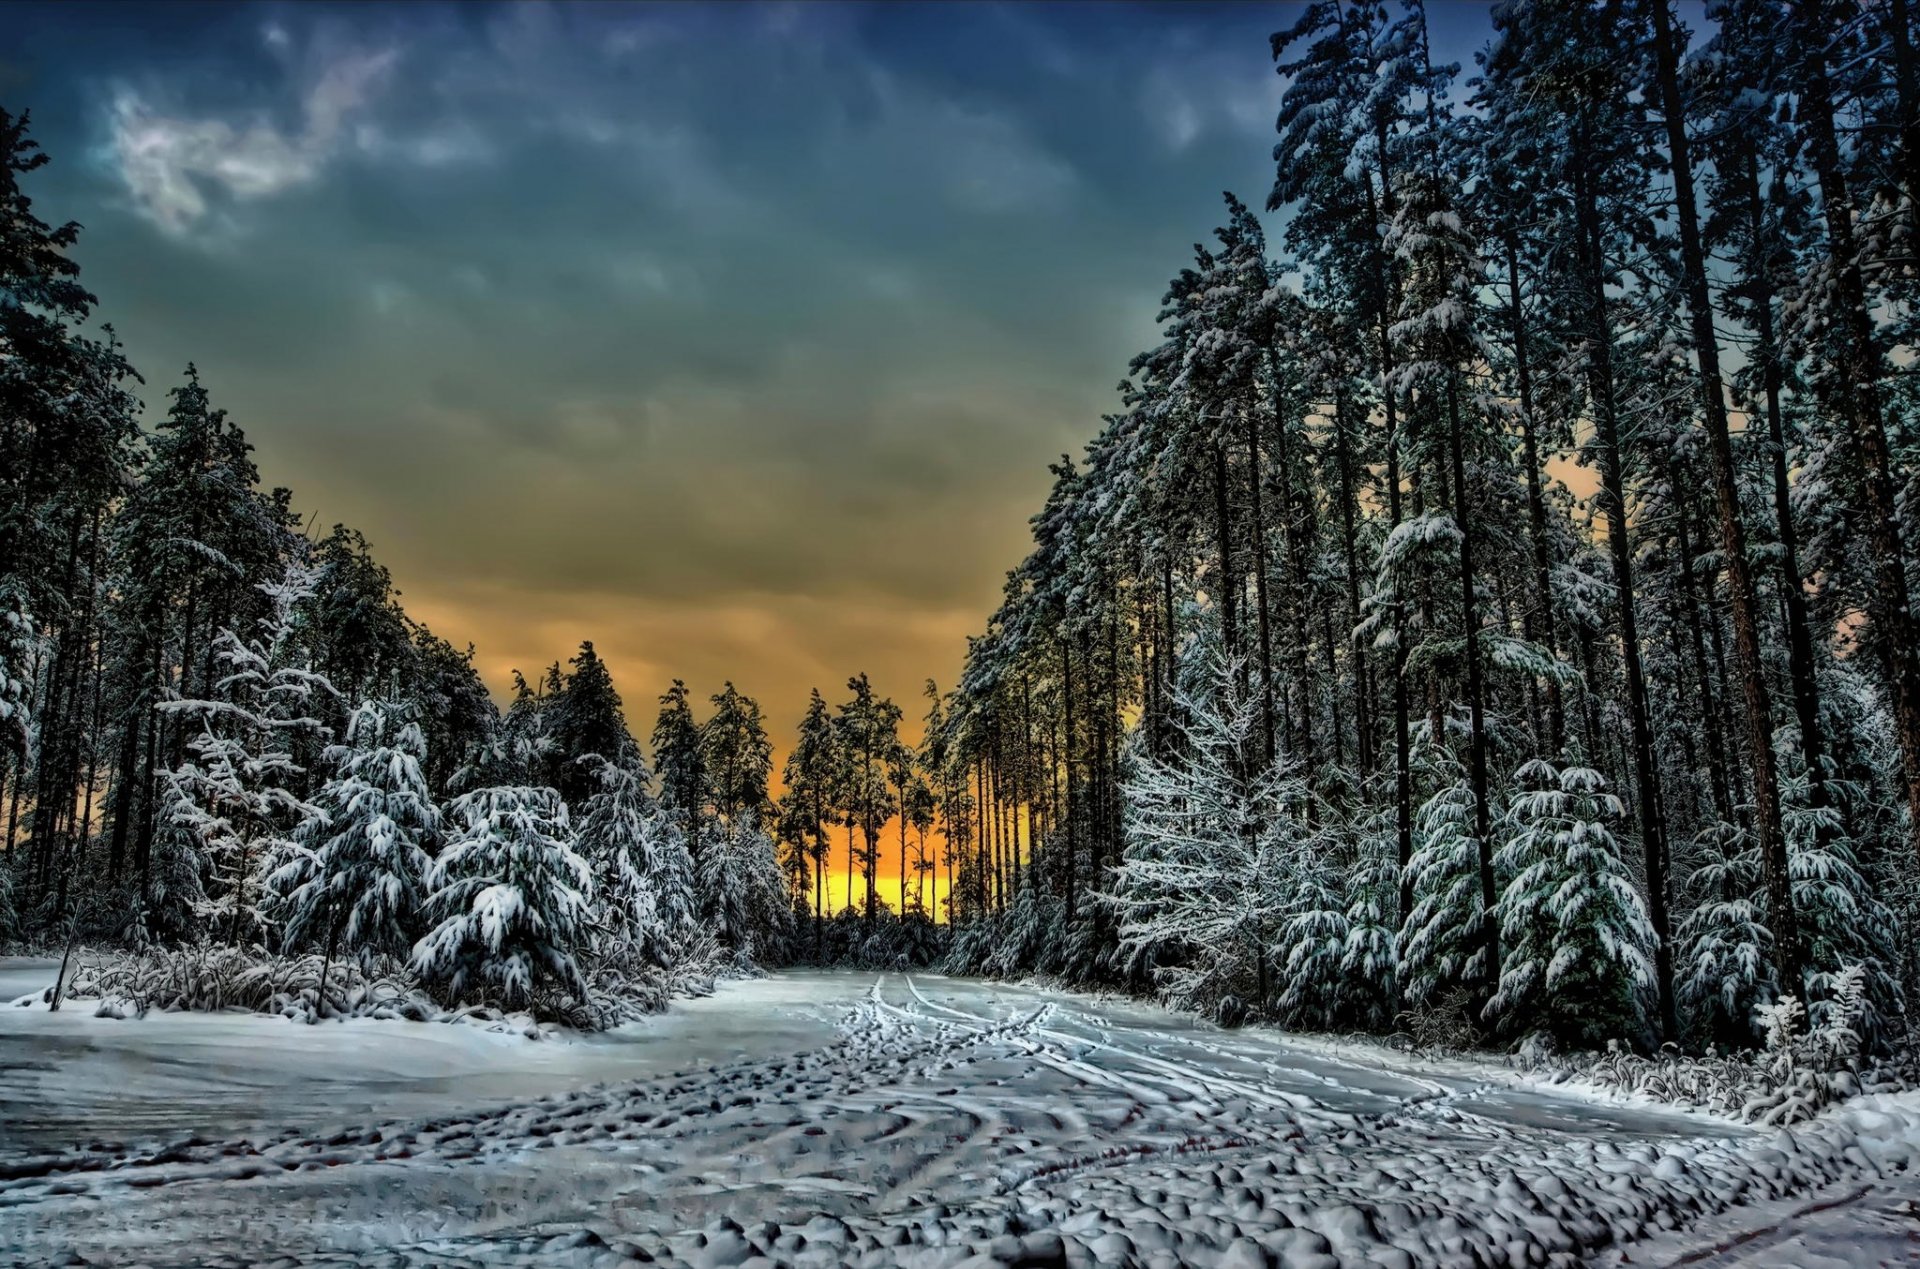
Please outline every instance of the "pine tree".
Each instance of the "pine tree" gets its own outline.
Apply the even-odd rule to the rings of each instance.
[[[1678,930],[1682,956],[1681,995],[1689,1004],[1696,1026],[1710,1042],[1748,1048],[1753,1041],[1756,1009],[1772,1001],[1780,988],[1774,975],[1772,939],[1758,903],[1760,861],[1751,841],[1732,825],[1718,825],[1704,833],[1696,845],[1697,857],[1689,879],[1693,907]]]
[[[790,910],[773,843],[761,827],[757,811],[748,811],[728,820],[709,820],[704,828],[707,838],[699,852],[698,875],[707,924],[742,963],[778,957],[783,950]]]
[[[570,805],[580,805],[596,787],[595,775],[580,760],[595,755],[615,763],[631,764],[638,759],[638,748],[626,726],[621,701],[605,663],[598,658],[591,641],[583,641],[561,688],[551,703],[548,730],[560,760],[558,789]]]
[[[651,737],[655,771],[660,783],[660,799],[663,807],[682,827],[697,859],[701,841],[701,821],[710,786],[700,731],[693,717],[688,688],[677,678],[659,700],[660,708]]]
[[[591,870],[575,851],[567,808],[554,788],[492,786],[466,793],[449,804],[452,832],[428,874],[427,915],[437,923],[413,946],[411,966],[450,1003],[482,999],[514,1010],[534,1007],[537,994],[556,989],[584,1003],[589,991],[575,956],[585,937],[592,883]]]
[[[441,819],[424,779],[425,740],[417,724],[399,722],[397,710],[366,700],[350,714],[342,743],[329,747],[324,756],[334,772],[313,800],[318,813],[283,848],[268,881],[285,946],[322,945],[329,963],[338,950],[366,963],[379,954],[403,954],[410,948]]]
[[[1516,791],[1506,818],[1507,837],[1497,861],[1506,880],[1497,911],[1509,949],[1496,992],[1487,1006],[1487,1018],[1508,1032],[1537,1028],[1575,1046],[1592,1047],[1615,1038],[1638,1042],[1646,1028],[1641,1001],[1653,989],[1652,930],[1644,904],[1623,863],[1610,825],[1622,819],[1624,808],[1595,770],[1577,767],[1560,768],[1536,758],[1515,772]]]
[[[300,794],[308,771],[296,754],[325,740],[326,730],[314,715],[321,702],[338,694],[324,676],[310,669],[301,634],[301,608],[312,596],[316,570],[296,559],[279,581],[259,587],[272,606],[253,639],[243,640],[231,629],[222,629],[213,640],[214,657],[221,668],[216,697],[167,701],[162,708],[199,726],[188,747],[194,757],[166,774],[170,821],[181,832],[213,884],[200,913],[210,933],[238,946],[263,941],[271,924],[262,906],[262,869],[294,844],[303,830],[323,813]]]
[[[677,823],[663,812],[647,792],[647,772],[636,762],[622,764],[595,755],[582,762],[596,786],[578,822],[576,849],[592,870],[605,929],[600,941],[606,953],[651,964],[673,964],[695,924],[694,876],[686,841]]]
[[[721,692],[709,698],[715,710],[700,730],[701,764],[708,777],[715,813],[729,821],[747,812],[762,813],[767,805],[773,748],[766,734],[760,706],[752,697],[741,694],[729,680]]]
[[[784,792],[779,820],[782,837],[792,843],[802,867],[811,868],[814,917],[814,948],[816,956],[822,954],[827,903],[825,869],[829,853],[829,820],[835,797],[839,763],[838,734],[822,695],[816,689],[811,692],[808,706],[783,770]]]

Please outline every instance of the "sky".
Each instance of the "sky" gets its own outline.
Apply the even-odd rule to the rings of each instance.
[[[814,686],[836,703],[856,670],[919,717],[925,679],[948,686],[1023,549],[1053,461],[1092,436],[1132,353],[1151,344],[1163,285],[1221,219],[1221,191],[1264,203],[1279,93],[1267,37],[1296,19],[1301,4],[806,4],[8,5],[0,10],[0,103],[33,110],[34,134],[54,159],[28,186],[43,220],[79,220],[82,275],[148,381],[142,397],[156,417],[188,361],[254,442],[265,483],[286,486],[321,528],[342,521],[365,532],[413,614],[458,646],[470,642],[492,687],[595,641],[644,736],[659,692],[677,676],[703,696],[730,679],[762,702],[782,749]],[[1436,4],[1437,51],[1467,60],[1487,28],[1484,6]]]

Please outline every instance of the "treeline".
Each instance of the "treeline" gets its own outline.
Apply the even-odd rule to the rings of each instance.
[[[1907,4],[1714,0],[1704,31],[1683,31],[1669,0],[1518,0],[1492,9],[1492,35],[1470,77],[1434,61],[1421,4],[1315,3],[1271,44],[1284,87],[1269,207],[1285,230],[1277,246],[1242,201],[1167,287],[1163,342],[1133,360],[1121,400],[1079,462],[1064,457],[1002,605],[975,641],[945,731],[1004,841],[1024,817],[1032,846],[1010,883],[975,851],[961,874],[961,964],[1157,986],[1189,1003],[1319,1026],[1436,1029],[1501,1038],[1541,1030],[1565,1042],[1751,1042],[1755,1007],[1788,993],[1822,1011],[1847,966],[1864,970],[1881,1042],[1901,1031],[1914,962],[1920,799],[1920,645],[1910,602],[1915,556],[1913,324],[1920,203],[1920,72]]]
[[[808,898],[809,854],[783,872],[774,844],[770,746],[758,705],[728,684],[705,712],[678,681],[661,698],[650,769],[593,644],[529,682],[516,673],[510,704],[499,710],[474,669],[472,649],[457,650],[412,618],[361,534],[343,526],[317,537],[285,489],[262,490],[247,438],[189,366],[156,427],[142,428],[137,376],[107,328],[88,334],[95,299],[79,285],[75,227],[37,219],[22,180],[44,163],[22,117],[0,112],[0,827],[0,942],[39,947],[229,948],[266,957],[322,955],[320,996],[336,964],[401,971],[451,1004],[483,1002],[590,1022],[614,1018],[676,964],[779,961]],[[898,756],[871,724],[869,780],[852,804],[868,825],[883,824],[884,765]],[[876,705],[864,682],[828,746]],[[850,805],[834,766],[820,813]]]

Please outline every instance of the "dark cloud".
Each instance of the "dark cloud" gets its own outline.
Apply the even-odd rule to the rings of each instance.
[[[727,675],[761,694],[782,728],[814,683],[833,694],[858,667],[904,698],[930,673],[946,680],[1017,559],[1051,459],[1092,433],[1130,354],[1151,338],[1159,287],[1218,220],[1220,189],[1262,199],[1278,88],[1264,40],[1297,6],[806,5],[747,6],[9,6],[13,67],[56,165],[35,180],[46,213],[83,220],[82,268],[149,379],[153,407],[190,358],[258,445],[264,474],[320,516],[365,529],[418,612],[456,642],[476,641],[490,675],[551,660],[592,637],[639,703],[675,674],[708,691]]]

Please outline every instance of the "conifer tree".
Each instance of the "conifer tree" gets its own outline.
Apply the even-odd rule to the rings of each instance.
[[[268,880],[284,946],[320,945],[329,965],[339,951],[365,964],[379,954],[404,954],[410,947],[441,820],[424,777],[425,740],[417,724],[399,722],[395,712],[375,701],[364,701],[350,714],[342,743],[328,747],[324,758],[334,772],[313,799],[318,812],[282,847]]]
[[[513,1010],[533,1007],[536,992],[559,990],[584,1003],[589,991],[575,956],[584,939],[592,887],[591,871],[573,848],[573,834],[566,806],[554,788],[490,786],[461,795],[448,806],[449,837],[427,875],[427,915],[435,924],[412,948],[411,967],[450,1002],[484,999]]]

